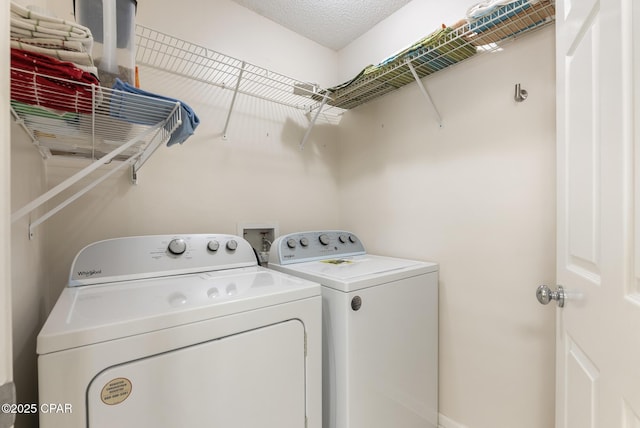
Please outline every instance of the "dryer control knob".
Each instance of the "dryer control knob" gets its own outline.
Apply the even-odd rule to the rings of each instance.
[[[226,243],[226,248],[231,251],[235,251],[236,250],[238,245],[237,241],[233,240],[231,240]]]
[[[309,245],[309,240],[305,237],[304,237],[300,239],[300,242],[301,246],[306,247]]]
[[[323,234],[319,236],[319,240],[322,245],[329,245],[330,241],[329,237],[327,234]]]
[[[340,235],[339,238],[340,243],[346,243],[348,239],[346,235]]]
[[[171,240],[168,246],[168,251],[172,254],[176,255],[180,255],[184,253],[186,250],[186,243],[184,239],[178,238],[176,238]]]
[[[351,243],[356,243],[356,237],[353,235],[349,235],[349,238],[348,238]]]
[[[209,241],[207,245],[207,249],[213,252],[217,251],[219,248],[219,242],[215,240],[211,241]]]
[[[297,243],[295,239],[291,238],[286,241],[287,245],[290,249],[294,249],[296,247]]]

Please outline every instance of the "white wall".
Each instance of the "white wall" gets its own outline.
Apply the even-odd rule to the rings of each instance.
[[[440,262],[440,411],[447,419],[472,428],[516,427],[521,428],[546,428],[554,425],[554,311],[539,306],[533,293],[538,283],[553,282],[555,275],[555,127],[554,40],[553,27],[509,45],[504,51],[475,58],[424,79],[443,117],[444,127],[439,129],[430,107],[414,83],[347,113],[340,126],[340,185],[342,226],[357,233],[371,252]],[[531,94],[524,103],[513,101],[514,83],[520,83]]]
[[[11,284],[13,367],[17,393],[17,402],[22,403],[37,403],[37,391],[36,336],[47,315],[47,278],[44,260],[44,237],[41,233],[32,240],[28,239],[28,226],[30,217],[26,216],[11,225]],[[12,138],[5,140],[10,143],[11,201],[10,212],[14,212],[46,190],[45,168],[42,158],[32,146],[29,138],[7,114],[3,115],[11,125],[2,127]],[[37,415],[29,414],[19,414],[16,419],[17,428],[37,426]],[[44,2],[22,0],[17,3],[43,6]],[[8,69],[9,64],[8,56],[4,56],[2,62],[3,69]],[[9,109],[9,94],[2,97],[4,106]],[[9,1],[4,6],[8,12]]]
[[[233,2],[226,0],[207,1],[187,0],[182,7],[176,7],[173,1],[163,0],[167,7],[162,7],[156,2],[152,4],[140,2],[138,18],[139,23],[207,47],[254,64],[297,79],[318,83],[323,87],[336,79],[336,69],[337,53],[305,38]]]
[[[138,1],[137,23],[176,37],[294,78],[327,86],[334,83],[336,79],[336,62],[338,56],[336,52],[309,40],[229,0],[198,1],[194,0],[185,0],[178,3],[170,0]],[[73,20],[72,0],[47,0],[50,8],[58,16]]]
[[[13,380],[12,356],[11,281],[11,271],[10,206],[10,149],[9,118],[9,80],[8,73],[2,73],[0,80],[0,189],[0,316],[0,386]],[[9,14],[2,14],[0,21],[0,34],[2,38],[0,45],[0,56],[3,62],[1,65],[6,69],[9,52],[8,36],[9,32]],[[8,10],[9,6],[8,0],[1,0],[0,7],[4,10]]]
[[[47,275],[44,252],[44,233],[37,233],[31,241],[28,236],[28,227],[31,216],[26,216],[11,225],[11,259],[12,267],[11,274],[12,292],[14,374],[17,387],[18,401],[22,403],[37,403],[37,391],[36,336],[45,320],[53,298],[49,296]],[[11,127],[11,211],[13,212],[25,205],[46,191],[45,170],[42,159],[20,127],[12,122]],[[34,426],[38,415],[21,414],[17,416],[17,427]],[[42,212],[38,210],[35,214]]]

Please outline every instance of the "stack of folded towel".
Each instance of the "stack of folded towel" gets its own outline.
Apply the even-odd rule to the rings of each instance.
[[[468,8],[466,17],[469,23],[470,34],[468,38],[473,45],[480,46],[496,43],[513,36],[529,28],[534,27],[546,21],[552,20],[555,15],[555,8],[552,0],[484,0]]]
[[[12,103],[20,102],[41,107],[77,113],[91,113],[94,107],[93,101],[99,102],[101,98],[101,90],[90,85],[100,85],[91,53],[93,43],[93,38],[90,30],[76,23],[39,13],[12,2],[10,7],[11,15],[10,33],[11,41],[11,95]]]
[[[475,20],[492,13],[499,7],[516,2],[518,0],[484,0],[475,4],[468,8],[466,15],[468,20]]]
[[[60,61],[49,56],[23,50],[11,48],[11,99],[25,103],[69,112],[86,113],[91,113],[93,109],[93,100],[100,101],[99,82],[95,76],[77,67],[73,63]]]
[[[141,90],[116,79],[114,86],[103,93],[91,53],[94,41],[90,28],[33,11],[11,2],[11,104],[16,109],[33,120],[33,116],[69,121],[69,114],[60,112],[92,114],[110,108],[110,115],[120,120],[118,127],[125,130],[127,123],[154,125],[166,119],[179,102],[182,120],[166,145],[180,144],[193,134],[200,120],[190,107],[183,102]],[[97,115],[96,122],[103,122],[109,117]]]
[[[93,38],[90,29],[73,22],[37,13],[12,2],[10,7],[11,13],[11,47],[27,51],[50,56],[59,60],[73,63],[79,68],[90,73],[97,75],[97,71],[91,54],[93,43]]]

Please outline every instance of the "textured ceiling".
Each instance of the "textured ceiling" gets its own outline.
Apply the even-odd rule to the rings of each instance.
[[[338,51],[412,0],[232,0],[237,3],[285,27],[322,45]]]

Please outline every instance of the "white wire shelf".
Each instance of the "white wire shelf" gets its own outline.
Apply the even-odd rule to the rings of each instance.
[[[180,103],[102,87],[98,85],[54,77],[19,68],[11,67],[11,111],[17,123],[22,126],[45,159],[58,155],[88,158],[93,162],[69,178],[12,214],[12,223],[22,218],[103,166],[114,160],[123,162],[117,167],[106,172],[39,218],[30,222],[30,238],[34,228],[96,186],[124,166],[131,166],[132,180],[136,182],[138,171],[156,149],[168,141],[182,121]]]
[[[331,123],[338,123],[344,112],[415,81],[434,107],[438,120],[442,126],[442,119],[420,79],[471,57],[479,52],[488,52],[500,49],[501,45],[524,34],[553,23],[555,16],[554,0],[518,0],[507,5],[499,7],[492,13],[477,20],[432,34],[408,49],[376,66],[367,67],[359,76],[346,83],[326,90],[314,84],[291,78],[204,47],[140,25],[136,25],[137,63],[234,92],[223,134],[224,139],[237,94],[243,94],[312,113],[309,127],[300,145],[303,147],[316,120],[321,116]]]
[[[226,55],[203,46],[192,43],[138,24],[136,28],[137,63],[225,89],[241,94],[272,102],[311,113],[321,109],[322,97],[326,92],[315,84],[295,79]],[[322,110],[322,114],[335,119],[331,120],[334,124],[345,110],[333,107]]]
[[[179,104],[172,102],[87,84],[81,82],[53,77],[12,67],[11,100],[11,110],[15,119],[24,128],[40,151],[44,158],[57,154],[83,157],[98,160],[132,140],[137,140],[118,154],[115,160],[119,160],[140,154],[155,141],[166,142],[181,119]],[[73,94],[61,93],[59,88],[73,88]],[[154,128],[157,132],[145,133],[150,128]],[[143,133],[145,138],[139,138]]]
[[[527,0],[521,0],[496,8],[493,13],[472,22],[467,22],[462,25],[432,34],[401,53],[375,66],[368,67],[358,76],[350,82],[328,89],[331,93],[327,104],[338,108],[351,109],[431,74],[438,72],[467,59],[478,53],[495,51],[508,42],[525,34],[552,24],[555,19],[555,9],[553,0],[541,0],[534,2]],[[320,99],[320,95],[314,94],[315,99]]]

